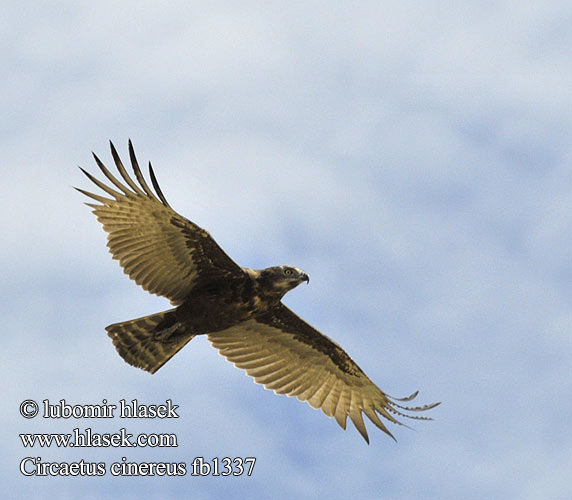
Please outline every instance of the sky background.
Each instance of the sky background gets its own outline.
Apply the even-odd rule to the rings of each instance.
[[[564,1],[522,2],[322,2],[62,2],[7,2],[0,20],[2,195],[1,229],[2,387],[0,464],[5,498],[181,498],[572,499],[572,309],[572,111],[572,4]],[[420,389],[420,403],[443,401],[430,422],[413,422],[414,431],[392,426],[397,444],[369,424],[371,443],[368,447],[351,424],[344,433],[332,419],[302,403],[264,390],[223,358],[202,338],[197,338],[154,376],[126,365],[116,353],[103,327],[169,308],[168,301],[145,293],[126,277],[107,251],[103,231],[72,186],[92,188],[76,166],[96,172],[91,150],[110,164],[109,139],[126,160],[128,138],[132,138],[141,164],[151,160],[165,196],[177,211],[207,229],[240,265],[256,268],[285,263],[305,269],[312,281],[286,295],[285,303],[314,326],[340,343],[382,390],[399,397]],[[18,470],[21,459],[36,455],[46,462],[146,462],[191,462],[194,457],[257,457],[252,477],[191,477],[189,464],[186,477],[23,477]],[[180,407],[178,420],[25,420],[18,412],[22,400],[62,400],[75,404],[116,403],[123,398],[156,405],[170,399]],[[75,427],[96,432],[177,433],[178,448],[126,449],[23,448],[20,432],[71,432]]]

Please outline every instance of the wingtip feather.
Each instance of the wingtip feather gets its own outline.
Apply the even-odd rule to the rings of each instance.
[[[150,177],[154,188],[161,201],[165,206],[170,207],[165,197],[160,188],[152,167],[151,163],[150,161],[148,165]]]
[[[75,189],[81,193],[103,204],[105,204],[110,201],[109,199],[95,194],[84,190],[80,188],[74,187],[74,189]]]
[[[128,147],[131,164],[135,175],[141,187],[148,197],[156,201],[160,201],[154,194],[150,188],[145,180],[140,168],[138,161],[136,157],[131,139],[128,139]]]

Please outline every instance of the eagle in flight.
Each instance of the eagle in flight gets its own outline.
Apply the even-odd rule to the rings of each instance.
[[[430,421],[428,417],[405,414],[431,409],[440,403],[411,407],[400,404],[415,399],[417,392],[406,398],[394,398],[380,390],[338,344],[309,325],[281,302],[283,295],[303,282],[309,282],[309,276],[299,268],[284,265],[255,270],[238,266],[206,231],[172,209],[161,191],[150,163],[149,172],[154,191],[149,187],[139,167],[132,145],[129,140],[129,154],[135,179],[129,176],[114,146],[110,143],[113,160],[123,181],[118,180],[93,153],[95,161],[110,184],[105,184],[83,169],[83,173],[109,197],[75,188],[98,203],[87,203],[108,235],[108,246],[113,258],[118,260],[127,275],[148,292],[168,298],[175,307],[163,312],[108,326],[106,330],[120,356],[129,364],[154,374],[196,335],[205,335],[224,357],[268,389],[297,398],[321,410],[345,429],[348,415],[364,439],[370,443],[362,412],[381,430],[395,439],[379,416],[401,426],[398,416]]]

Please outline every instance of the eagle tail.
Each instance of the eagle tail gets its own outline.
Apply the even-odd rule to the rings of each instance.
[[[106,330],[120,356],[128,363],[151,373],[156,372],[193,338],[195,334],[189,333],[183,323],[178,321],[175,308],[163,312],[132,320],[107,326]]]

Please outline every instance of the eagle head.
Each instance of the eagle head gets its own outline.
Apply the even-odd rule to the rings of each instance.
[[[281,265],[283,266],[276,266],[264,269],[260,272],[258,279],[259,283],[266,292],[282,297],[286,293],[304,281],[309,283],[309,276],[302,270],[296,267]]]

